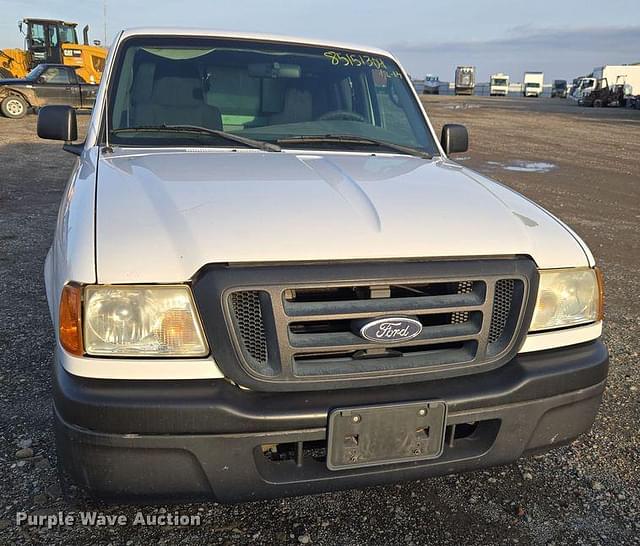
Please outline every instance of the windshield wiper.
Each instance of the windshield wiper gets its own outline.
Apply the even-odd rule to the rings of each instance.
[[[248,147],[259,149],[264,151],[277,152],[281,151],[280,146],[269,142],[251,139],[220,130],[216,130],[194,125],[172,125],[164,124],[155,126],[143,126],[113,129],[110,133],[117,134],[127,132],[143,132],[166,131],[176,132],[197,133],[213,135],[232,142],[242,144]]]
[[[277,144],[285,145],[288,144],[333,142],[338,143],[374,145],[396,151],[405,154],[432,160],[432,156],[428,153],[415,148],[372,138],[353,135],[327,134],[325,135],[306,135],[280,139],[276,140]]]

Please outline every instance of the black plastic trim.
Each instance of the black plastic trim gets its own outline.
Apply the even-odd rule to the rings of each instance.
[[[82,378],[69,373],[56,361],[54,380],[54,403],[61,417],[67,422],[81,428],[109,433],[162,435],[167,434],[213,434],[266,432],[325,427],[330,408],[418,400],[440,399],[446,401],[451,413],[545,398],[589,387],[606,380],[608,368],[608,352],[601,340],[590,342],[564,348],[518,355],[502,367],[474,375],[396,385],[308,392],[270,393],[243,390],[224,380],[111,380]]]

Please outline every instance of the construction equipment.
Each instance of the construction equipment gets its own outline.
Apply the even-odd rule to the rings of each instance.
[[[76,30],[77,24],[58,20],[26,18],[18,24],[21,33],[25,34],[25,49],[0,49],[0,78],[22,78],[37,65],[44,63],[56,63],[76,67],[78,76],[88,83],[98,83],[105,65],[107,50],[100,46],[100,41],[95,41],[93,45],[89,45],[88,26],[84,27],[83,32],[84,44],[79,44]]]

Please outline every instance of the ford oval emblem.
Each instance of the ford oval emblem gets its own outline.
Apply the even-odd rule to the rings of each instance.
[[[417,320],[404,317],[390,317],[377,319],[366,323],[360,328],[360,335],[367,340],[378,343],[389,343],[406,341],[416,337],[421,333],[423,328],[421,323]]]

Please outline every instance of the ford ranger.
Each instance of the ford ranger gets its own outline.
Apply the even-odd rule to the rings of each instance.
[[[416,479],[510,463],[522,456],[569,443],[592,426],[605,386],[609,357],[602,340],[603,284],[592,254],[579,237],[560,220],[511,189],[452,161],[449,156],[467,150],[468,134],[462,125],[445,125],[438,140],[406,73],[390,53],[369,47],[284,37],[191,30],[146,29],[121,32],[112,46],[85,140],[79,143],[74,109],[50,105],[39,111],[38,134],[59,141],[78,158],[63,196],[53,242],[45,263],[46,292],[56,336],[53,368],[55,425],[61,476],[100,497],[216,499],[222,503],[303,494]]]
[[[77,67],[66,66],[59,64],[41,64],[34,68],[24,79],[0,79],[0,111],[4,116],[15,119],[24,117],[30,109],[37,108],[50,104],[63,105],[68,105],[78,109],[89,109],[93,107],[98,89],[97,85],[84,82],[77,73]]]

